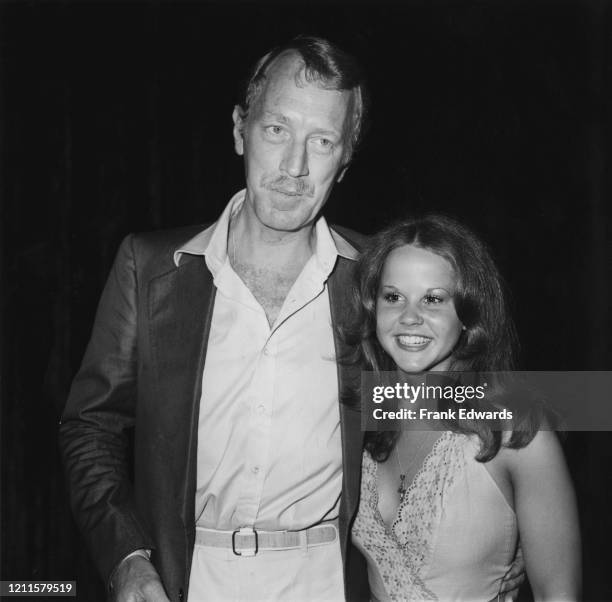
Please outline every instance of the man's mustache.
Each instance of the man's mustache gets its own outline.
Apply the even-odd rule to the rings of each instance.
[[[261,183],[265,189],[289,195],[303,196],[312,197],[314,194],[314,188],[306,181],[285,176],[281,176],[270,180],[265,180]]]

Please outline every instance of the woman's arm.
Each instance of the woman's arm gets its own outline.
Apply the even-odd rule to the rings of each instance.
[[[535,600],[579,600],[581,584],[581,545],[575,494],[561,447],[555,433],[548,431],[540,431],[525,449],[505,450],[514,489],[515,508],[527,572]]]

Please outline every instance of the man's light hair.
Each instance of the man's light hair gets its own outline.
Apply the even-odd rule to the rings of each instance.
[[[346,163],[349,161],[362,139],[366,123],[368,103],[369,99],[363,74],[358,64],[354,58],[330,42],[322,38],[311,36],[298,36],[289,42],[270,51],[257,62],[250,73],[245,86],[241,107],[243,111],[243,119],[247,120],[249,112],[256,104],[264,88],[268,71],[281,55],[295,53],[304,65],[296,75],[296,85],[303,85],[303,81],[316,84],[325,89],[353,92],[352,112],[350,124],[350,132],[346,154]]]

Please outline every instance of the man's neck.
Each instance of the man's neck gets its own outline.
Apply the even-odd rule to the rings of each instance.
[[[256,266],[260,268],[265,267],[280,273],[293,272],[298,268],[298,273],[314,252],[315,240],[315,224],[310,224],[297,231],[280,231],[269,228],[259,222],[256,217],[243,208],[230,221],[228,237],[228,254],[232,263],[238,262]]]
[[[259,224],[250,223],[243,210],[231,218],[228,236],[228,254],[232,267],[260,304],[265,311],[270,327],[275,323],[284,302],[292,286],[313,253],[315,244],[314,225],[310,225],[303,229],[293,232],[278,231],[263,227]]]

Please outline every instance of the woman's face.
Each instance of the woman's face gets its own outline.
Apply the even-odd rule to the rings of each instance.
[[[384,264],[376,304],[376,332],[379,342],[401,370],[408,373],[449,369],[453,351],[461,335],[462,325],[456,313],[453,298],[456,290],[457,280],[453,269],[446,259],[427,250],[411,245],[406,245],[395,249],[388,255]]]

